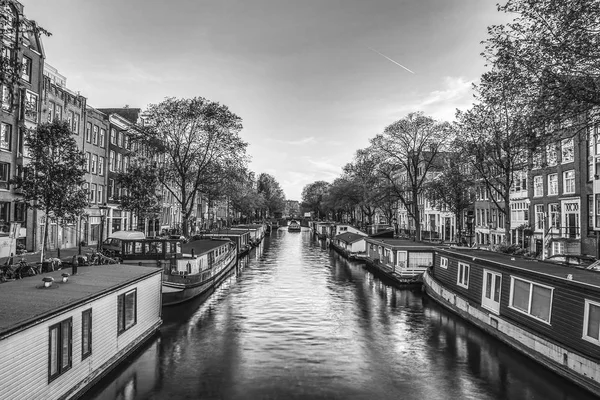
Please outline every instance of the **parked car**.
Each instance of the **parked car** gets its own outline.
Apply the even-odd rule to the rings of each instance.
[[[586,269],[597,261],[595,257],[587,255],[566,254],[558,255],[553,255],[547,258],[547,261],[554,262],[558,263],[562,265],[573,266]]]

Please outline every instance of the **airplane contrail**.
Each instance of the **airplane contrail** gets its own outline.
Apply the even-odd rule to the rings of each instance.
[[[368,47],[369,49],[383,57],[395,64],[401,67],[407,71],[413,74],[415,74],[416,73],[401,64],[383,54],[376,50],[370,47]]]

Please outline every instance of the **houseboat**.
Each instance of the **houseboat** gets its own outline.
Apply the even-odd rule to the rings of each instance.
[[[216,231],[201,234],[201,238],[212,238],[216,239],[221,238],[225,238],[233,241],[236,245],[238,253],[238,258],[245,256],[250,251],[252,247],[250,243],[250,232],[246,230],[221,229]]]
[[[131,264],[145,266],[158,266],[163,269],[162,288],[162,300],[163,306],[178,304],[206,293],[214,289],[223,278],[237,264],[237,253],[235,243],[228,239],[200,239],[183,244],[178,240],[169,240],[147,239],[145,240],[123,240],[121,256],[125,265]]]
[[[231,230],[236,231],[246,231],[250,233],[249,240],[249,244],[254,247],[261,243],[264,238],[266,230],[266,226],[263,224],[251,224],[249,225],[237,225],[232,227]]]
[[[425,292],[437,302],[502,341],[550,369],[596,394],[600,393],[600,272],[586,270],[481,250],[466,248],[437,248],[434,267],[424,274],[423,279]]]
[[[366,235],[362,235],[349,232],[345,233],[342,233],[334,237],[331,242],[331,247],[339,253],[348,258],[359,260],[366,260]]]
[[[396,284],[403,285],[420,285],[421,277],[426,270],[433,265],[434,257],[434,250],[435,246],[430,243],[417,242],[401,239],[373,237],[368,237],[365,239],[366,245],[366,256],[365,260],[368,266],[379,272],[391,280]]]
[[[331,222],[316,222],[314,226],[315,228],[315,233],[319,239],[324,239],[331,238],[334,236],[335,230],[335,224]]]
[[[288,231],[293,232],[300,232],[301,230],[301,226],[299,222],[295,220],[290,220],[288,226]]]
[[[71,269],[66,269],[2,284],[0,292],[0,374],[0,399],[57,399],[80,398],[95,384],[142,345],[151,339],[161,324],[161,269],[136,266],[125,268],[121,265],[103,266],[79,268],[74,276]]]

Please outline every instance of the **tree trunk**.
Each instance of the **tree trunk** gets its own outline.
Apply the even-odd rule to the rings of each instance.
[[[40,262],[43,262],[45,255],[46,249],[46,245],[48,238],[48,233],[49,219],[46,210],[44,210],[45,214],[45,218],[44,231],[42,243],[41,258]]]
[[[510,226],[511,216],[510,212],[511,212],[510,208],[510,204],[507,200],[504,205],[505,217],[505,238],[504,243],[508,245],[509,243],[510,245]]]
[[[413,205],[413,214],[415,226],[415,240],[420,241],[421,241],[421,230],[420,215],[420,211],[418,203],[418,196],[416,188],[413,191],[412,195]]]

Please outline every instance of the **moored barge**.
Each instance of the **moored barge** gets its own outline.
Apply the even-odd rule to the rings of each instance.
[[[440,304],[495,337],[557,373],[596,394],[600,393],[600,273],[561,265],[481,250],[462,248],[436,249],[435,265],[423,275],[424,289],[428,295]]]

